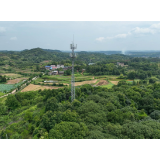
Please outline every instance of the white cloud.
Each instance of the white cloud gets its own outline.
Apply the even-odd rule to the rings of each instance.
[[[106,37],[106,39],[113,39],[115,37]]]
[[[126,34],[119,34],[115,36],[111,37],[107,37],[106,39],[110,39],[119,38],[126,38],[130,33]]]
[[[100,37],[95,39],[98,41],[102,41],[106,38],[102,37]]]
[[[107,38],[101,37],[97,38],[96,40],[101,41],[105,39],[114,39],[121,38],[125,38],[132,35],[141,35],[150,34],[154,34],[160,32],[160,23],[156,23],[158,24],[153,24],[147,28],[143,28],[137,27],[134,28],[130,31],[128,33],[120,34],[110,37],[105,37]]]
[[[155,32],[155,30],[148,28],[141,28],[137,27],[132,30],[132,31],[137,34],[144,34],[149,33],[154,34]]]
[[[127,36],[127,34],[119,34],[114,37],[116,38],[126,38]]]
[[[6,29],[4,27],[0,27],[0,33],[2,33],[6,32]]]
[[[14,40],[13,41],[17,40],[17,37],[11,37],[10,40]]]
[[[149,28],[160,29],[160,23],[156,24],[151,25],[151,27]]]

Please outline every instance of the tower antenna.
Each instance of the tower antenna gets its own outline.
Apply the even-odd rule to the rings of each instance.
[[[72,53],[70,53],[70,56],[72,60],[72,70],[71,85],[71,101],[72,103],[75,98],[75,84],[74,69],[74,62],[76,57],[76,53],[74,53],[74,49],[77,49],[77,45],[78,44],[74,45],[74,35],[73,36],[73,42],[71,45],[70,43],[70,48],[72,51]]]

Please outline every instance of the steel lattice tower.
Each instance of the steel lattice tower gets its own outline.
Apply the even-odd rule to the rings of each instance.
[[[72,53],[70,53],[70,56],[72,60],[72,72],[71,85],[71,101],[72,103],[75,98],[75,83],[74,70],[74,61],[76,57],[76,53],[74,53],[74,49],[77,49],[77,45],[78,44],[74,45],[74,41],[71,45],[70,43],[70,49],[72,49]]]

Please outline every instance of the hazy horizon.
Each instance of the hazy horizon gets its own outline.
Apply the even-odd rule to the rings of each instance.
[[[110,51],[114,51],[112,52],[116,51],[115,52],[121,51],[120,52],[126,51],[125,52],[129,51],[138,52],[149,52],[150,51],[159,52],[160,50],[75,50],[75,52],[78,51],[76,52],[84,51],[88,52],[93,51],[93,52],[100,51],[104,52],[107,51],[105,52]],[[66,50],[56,49],[45,48],[35,47],[37,48],[51,50],[55,50],[64,51],[71,52],[71,49]],[[35,49],[35,48],[26,49],[28,48],[20,50],[6,50],[8,49],[0,50],[1,51],[21,51]]]
[[[77,51],[112,51],[141,50],[160,50],[159,40],[160,38],[160,22],[156,21],[95,21],[0,21],[0,50],[13,50],[20,51],[26,49],[38,48],[57,50],[70,50],[70,45],[73,40],[73,33],[74,35],[74,41],[77,45]]]

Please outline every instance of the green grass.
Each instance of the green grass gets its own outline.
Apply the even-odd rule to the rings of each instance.
[[[108,88],[109,89],[113,87],[115,85],[111,83],[108,83],[110,84],[99,86],[103,88]]]
[[[5,104],[5,99],[6,101],[7,97],[2,97],[4,98],[0,98],[0,103]]]
[[[140,79],[134,79],[135,82],[140,81]]]
[[[0,92],[0,97],[6,94],[4,94],[4,93]]]
[[[24,77],[22,75],[14,73],[4,73],[1,75],[6,75],[6,78],[10,78],[14,79]]]
[[[93,84],[95,85],[101,81],[99,80],[98,79],[96,83]]]
[[[107,79],[115,81],[118,79],[115,79],[119,76],[112,75],[108,75],[96,76],[90,75],[84,76],[86,75],[78,74],[76,72],[75,77],[75,82],[80,82],[93,80],[93,76],[95,80],[96,78],[97,80],[98,81],[94,84],[96,84],[102,79]],[[47,81],[51,80],[56,81],[58,81],[55,83],[65,83],[70,84],[71,82],[71,76],[55,75],[50,75],[52,76],[46,75],[40,78],[37,78],[35,81],[35,84],[39,84],[38,83],[46,80]],[[114,85],[112,84],[110,85],[108,86],[110,86]],[[109,85],[105,85],[103,86],[107,86]],[[33,83],[34,85],[34,82],[32,82]],[[52,84],[51,82],[50,84]]]
[[[133,83],[133,81],[125,81],[128,83]]]
[[[100,87],[104,88],[108,88],[109,89],[113,87],[115,85],[113,84],[109,81],[108,80],[109,84],[100,86]]]

